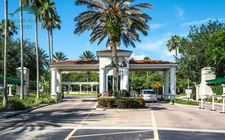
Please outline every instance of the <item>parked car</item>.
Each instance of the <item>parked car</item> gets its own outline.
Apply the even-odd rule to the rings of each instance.
[[[157,96],[156,92],[152,89],[144,89],[140,91],[140,96],[146,101],[156,102],[157,100]]]

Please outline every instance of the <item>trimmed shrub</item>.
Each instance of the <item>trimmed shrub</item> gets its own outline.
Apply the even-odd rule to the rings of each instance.
[[[112,97],[99,97],[98,100],[98,106],[101,107],[108,107],[113,108],[111,107],[126,108],[140,108],[145,106],[145,102],[142,98],[136,97],[124,97],[126,98],[116,100],[116,98]]]
[[[24,104],[23,105],[23,101],[16,97],[16,98],[9,99],[8,102],[8,107],[14,110],[25,110],[26,108]]]

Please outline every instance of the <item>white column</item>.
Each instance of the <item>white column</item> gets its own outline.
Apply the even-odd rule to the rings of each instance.
[[[68,85],[68,92],[70,92],[70,85]]]
[[[175,70],[176,68],[175,67],[171,67],[170,70],[170,99],[173,100],[175,99],[176,91],[175,92],[176,88],[175,85],[176,87],[175,83],[176,85],[175,75]]]
[[[123,78],[122,82],[123,84],[121,85],[124,85],[120,88],[128,91],[129,91],[129,68],[123,68],[123,74],[122,78]]]
[[[165,70],[167,71],[164,71],[164,99],[167,100],[168,99],[169,91],[169,70]]]
[[[56,73],[56,92],[60,93],[60,89],[61,79],[61,72],[57,70]]]
[[[12,93],[12,89],[11,91],[12,85],[8,85],[9,89],[9,95],[7,96],[13,96]]]
[[[91,92],[93,92],[93,85],[91,85]]]
[[[100,86],[99,84],[100,88],[99,92],[102,93],[103,93],[103,91],[107,90],[105,88],[106,82],[105,78],[106,80],[105,76],[106,78],[105,72],[105,68],[100,68],[100,80],[99,78],[100,82]]]
[[[57,71],[55,68],[51,68],[51,97],[55,99],[56,100],[57,99],[56,86],[56,79],[57,73],[56,75]]]
[[[79,87],[80,85],[80,94],[82,92],[82,88],[80,83]]]
[[[220,113],[225,113],[225,84],[222,84],[223,88],[223,93],[222,97],[223,101],[222,112]]]

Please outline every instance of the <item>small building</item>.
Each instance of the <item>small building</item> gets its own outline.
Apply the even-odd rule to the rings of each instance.
[[[62,88],[62,71],[98,71],[100,74],[99,81],[100,79],[99,86],[99,92],[101,93],[110,91],[113,87],[113,67],[110,66],[112,59],[112,49],[108,49],[95,52],[97,53],[98,60],[72,60],[50,63],[51,71],[51,93],[52,97],[56,98],[57,92],[61,94]],[[118,87],[121,91],[122,89],[129,91],[129,71],[164,71],[164,98],[168,100],[168,96],[171,96],[171,99],[174,99],[176,94],[176,80],[175,75],[176,67],[177,63],[173,62],[164,61],[158,60],[129,60],[132,53],[132,51],[117,49],[117,56],[118,64],[120,65],[125,62],[126,67],[118,67]],[[170,87],[169,86],[169,72],[170,74]]]

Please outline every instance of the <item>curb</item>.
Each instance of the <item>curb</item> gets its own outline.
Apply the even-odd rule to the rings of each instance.
[[[46,104],[38,106],[25,110],[18,111],[13,113],[5,114],[4,116],[4,114],[0,116],[0,119],[8,118],[16,116],[20,114],[23,114],[37,109],[48,106],[60,103],[64,102],[63,101],[59,101],[61,102]]]

